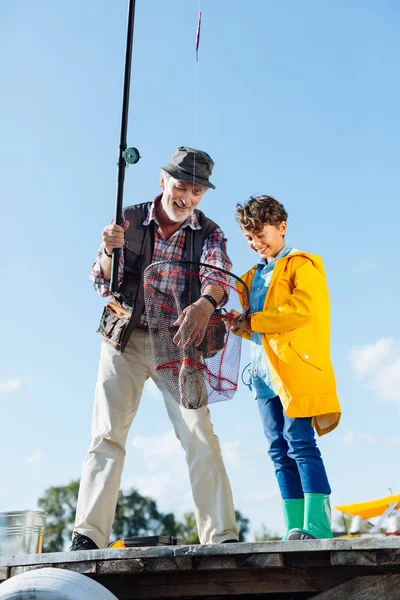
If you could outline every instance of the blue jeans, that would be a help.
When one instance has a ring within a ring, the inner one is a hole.
[[[331,491],[320,451],[317,447],[311,418],[289,418],[285,413],[279,396],[267,399],[257,398],[260,413],[266,437],[270,445],[268,453],[274,463],[275,471],[282,498],[285,500],[290,499],[302,499],[305,493],[320,493],[329,495]]]

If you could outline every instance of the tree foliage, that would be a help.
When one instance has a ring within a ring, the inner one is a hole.
[[[247,518],[238,510],[235,511],[235,512],[238,529],[239,535],[239,541],[243,542],[244,540],[245,542],[249,529],[250,520]]]
[[[183,522],[178,524],[178,538],[182,539],[185,543],[190,544],[198,544],[199,540],[195,518],[193,511],[184,514],[183,518]]]
[[[116,539],[127,537],[155,535],[159,533],[161,515],[154,500],[140,495],[137,490],[133,489],[126,493],[119,491],[113,530],[113,535]]]
[[[195,516],[193,512],[188,512],[183,515],[183,521],[177,523],[176,537],[181,539],[188,544],[198,544],[199,540]],[[249,519],[243,516],[240,511],[236,510],[235,512],[239,535],[239,541],[245,541],[249,528]]]
[[[43,547],[43,552],[58,552],[63,550],[66,540],[71,539],[74,524],[76,508],[76,503],[79,487],[79,480],[75,480],[64,486],[60,486],[52,487],[46,490],[44,496],[38,500],[38,504],[39,508],[47,513],[44,542]]]
[[[158,510],[156,501],[151,498],[143,496],[134,488],[126,492],[120,491],[119,493],[111,541],[121,538],[140,536],[163,535],[176,537],[188,544],[198,544],[199,540],[195,518],[193,512],[185,513],[181,522],[176,520],[174,513],[163,513]],[[67,485],[48,488],[38,502],[39,508],[48,513],[44,539],[43,552],[60,552],[70,545],[73,530],[79,486],[79,480],[74,480]],[[244,541],[249,529],[249,520],[240,511],[236,511],[240,542]]]
[[[256,542],[281,540],[283,538],[271,530],[264,524],[262,524],[261,528],[261,532],[256,532],[255,535],[255,540]]]

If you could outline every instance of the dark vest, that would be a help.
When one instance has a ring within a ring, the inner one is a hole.
[[[122,353],[145,308],[143,282],[145,269],[152,263],[154,244],[154,223],[152,222],[147,226],[143,225],[152,203],[148,202],[141,204],[129,206],[123,209],[123,220],[127,220],[131,223],[125,234],[124,257],[124,276],[123,281],[115,297],[121,302],[132,307],[132,314],[123,332],[118,344],[110,340]],[[202,228],[198,230],[194,230],[188,226],[185,230],[185,260],[200,262],[204,243],[208,236],[212,234],[219,225],[207,218],[202,211],[196,209],[194,212]],[[193,302],[200,297],[200,282],[196,279],[196,288],[193,294]]]

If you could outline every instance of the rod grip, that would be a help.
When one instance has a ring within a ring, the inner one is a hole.
[[[112,255],[112,267],[110,287],[110,292],[115,294],[118,290],[118,269],[120,257],[120,249],[118,248],[114,248]]]

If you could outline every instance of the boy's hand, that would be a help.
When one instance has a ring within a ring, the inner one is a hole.
[[[242,329],[250,334],[252,333],[251,322],[251,321],[250,317],[248,317],[243,321],[242,325]]]
[[[228,313],[224,319],[225,325],[234,333],[238,332],[240,329],[246,331],[250,334],[252,332],[250,323],[250,319],[249,317],[243,320],[242,314],[235,310],[231,310],[229,314]]]

